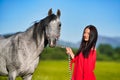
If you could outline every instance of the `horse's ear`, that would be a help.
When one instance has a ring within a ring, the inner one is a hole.
[[[49,17],[52,13],[52,7],[48,12]]]
[[[58,8],[57,15],[59,18],[61,14],[61,13],[59,9]]]

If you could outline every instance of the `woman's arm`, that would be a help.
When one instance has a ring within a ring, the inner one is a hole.
[[[72,59],[74,59],[74,55],[75,56],[71,48],[70,47],[66,47],[66,53],[70,55]]]

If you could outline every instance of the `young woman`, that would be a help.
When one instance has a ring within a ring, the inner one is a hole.
[[[92,25],[89,25],[85,27],[83,34],[81,43],[79,48],[76,54],[75,55],[70,47],[66,47],[66,53],[70,55],[72,59],[72,63],[74,63],[74,70],[72,76],[72,80],[96,80],[95,76],[93,71],[94,71],[96,59],[96,50],[95,48],[98,36],[98,33],[96,27]]]

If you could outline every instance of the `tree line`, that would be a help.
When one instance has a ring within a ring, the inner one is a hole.
[[[100,44],[97,48],[97,60],[100,61],[120,61],[120,47],[117,47],[115,48],[108,44]],[[65,48],[58,47],[52,48],[46,47],[42,53],[41,52],[40,58],[43,60],[63,60],[68,59],[68,56],[67,56]],[[72,48],[74,53],[76,53],[77,49],[76,48]]]
[[[116,61],[120,61],[120,47],[115,47],[115,48],[108,44],[100,44],[97,49],[97,60],[105,60],[110,61],[115,60]]]

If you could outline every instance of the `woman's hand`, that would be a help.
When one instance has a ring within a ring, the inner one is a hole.
[[[66,53],[70,55],[72,59],[74,58],[74,54],[71,48],[70,47],[66,47]]]
[[[72,51],[70,47],[66,47],[66,53],[70,55]]]

